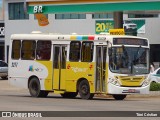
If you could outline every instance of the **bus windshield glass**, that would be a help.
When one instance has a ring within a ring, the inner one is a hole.
[[[110,56],[109,63],[109,67],[111,71],[115,73],[126,74],[148,74],[149,72],[149,50],[148,48],[136,47],[128,47],[122,46],[120,47],[112,47],[112,54]]]

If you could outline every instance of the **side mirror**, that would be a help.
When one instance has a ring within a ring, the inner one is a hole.
[[[108,55],[111,56],[112,54],[112,48],[109,48],[108,51]]]

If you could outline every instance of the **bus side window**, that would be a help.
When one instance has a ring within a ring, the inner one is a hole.
[[[22,43],[22,48],[21,52],[22,50],[21,54],[21,58],[25,60],[31,60],[35,59],[35,55],[36,41],[32,40],[31,41],[23,40]]]
[[[36,55],[36,59],[39,60],[50,60],[51,54],[51,41],[40,41],[40,39],[37,43]]]
[[[82,54],[81,61],[84,62],[92,62],[93,58],[93,46],[94,48],[93,42],[92,42],[86,41],[88,42],[83,42],[82,45],[82,50],[81,54],[82,52],[81,56]]]
[[[12,56],[11,54],[12,59],[19,59],[20,58],[20,54],[21,42],[20,40],[13,40],[12,47]]]
[[[76,62],[80,60],[80,53],[81,43],[78,41],[72,41],[70,44],[70,51],[69,56],[69,60],[73,62]]]

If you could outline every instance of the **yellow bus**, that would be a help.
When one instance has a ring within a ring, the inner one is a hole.
[[[11,37],[9,59],[9,82],[13,85],[29,89],[30,95],[34,97],[47,97],[48,93],[51,92],[57,93],[66,98],[75,98],[79,92],[79,94],[82,99],[92,99],[95,94],[106,94],[111,95],[117,100],[122,100],[129,94],[149,94],[149,82],[148,78],[149,70],[149,41],[145,38],[137,37],[133,36],[117,35],[83,35],[73,34],[69,35],[57,34],[50,34],[38,33],[35,32],[30,34],[13,34]]]

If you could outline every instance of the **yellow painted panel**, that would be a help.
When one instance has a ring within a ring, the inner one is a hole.
[[[47,78],[45,78],[44,84],[45,90],[52,90],[52,62],[50,61],[35,61],[38,62],[42,64],[47,68],[48,72],[49,73],[45,73],[48,74]],[[44,72],[45,72],[45,71],[44,70]],[[46,70],[46,72],[47,72],[47,71]]]
[[[106,79],[105,84],[106,89],[105,87],[105,89],[107,94],[108,90],[107,84],[108,82],[108,72],[109,68],[107,67],[109,67],[107,62],[106,66],[106,70],[105,75],[106,73],[105,81]]]
[[[69,92],[76,92],[77,88],[76,90],[76,81],[74,80],[66,80],[66,91]]]
[[[90,89],[90,93],[95,93],[95,88],[94,81],[89,81]]]
[[[66,81],[66,69],[61,69],[61,78],[60,85],[60,89],[65,90],[65,89],[66,85],[65,87]]]
[[[137,86],[141,86],[141,84],[144,79],[144,77],[142,76],[117,76],[118,78],[118,80],[119,78],[122,84],[122,86],[127,86],[131,87],[134,86],[132,87]]]
[[[54,94],[60,94],[65,93],[65,91],[55,90],[54,89]]]
[[[95,75],[94,74],[94,70],[95,66],[94,63],[80,62],[67,62],[66,67],[67,65],[66,74],[66,90],[69,91],[67,90],[71,91],[72,89],[72,92],[75,92],[76,90],[77,81],[82,78],[86,79],[88,80],[90,85],[90,89],[92,93],[95,91],[94,84],[94,79]]]
[[[54,69],[53,78],[53,89],[59,89],[59,69]]]
[[[75,92],[77,88],[76,89],[77,82],[80,78],[84,78],[88,80],[90,85],[90,92],[93,93],[95,92],[95,74],[95,63],[79,62],[67,62],[66,67],[67,65],[67,69],[61,69],[61,86],[60,84],[61,89],[65,90],[69,92]],[[37,61],[44,65],[48,68],[48,76],[45,80],[45,84],[44,82],[45,88],[47,90],[52,90],[52,84],[53,86],[53,89],[59,89],[59,69],[55,69],[54,71],[53,80],[53,84],[52,83],[52,62]],[[108,75],[108,63],[106,66],[106,81],[107,83]]]
[[[72,36],[71,35],[70,40],[76,40],[77,39],[76,36]]]

